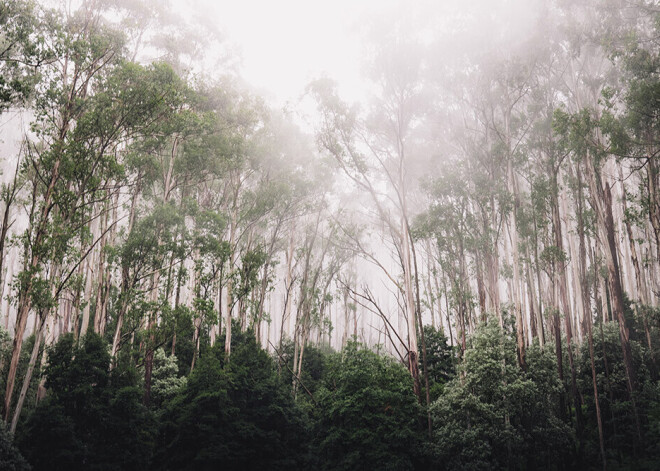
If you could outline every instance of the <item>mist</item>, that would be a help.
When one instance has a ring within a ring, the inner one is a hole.
[[[73,1],[0,0],[0,371],[5,393],[0,438],[14,469],[84,468],[92,462],[102,469],[364,469],[653,469],[658,461],[660,306],[660,7],[652,0],[280,1],[79,0]]]

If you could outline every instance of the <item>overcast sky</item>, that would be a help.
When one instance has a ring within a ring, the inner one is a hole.
[[[323,76],[330,76],[338,81],[346,98],[355,99],[363,93],[363,82],[360,78],[360,25],[364,16],[381,11],[395,1],[389,0],[336,0],[330,1],[308,0],[280,0],[276,1],[252,0],[224,0],[218,1],[200,0],[199,5],[226,32],[228,42],[235,44],[242,57],[241,75],[250,83],[267,94],[279,104],[296,100],[310,80]]]
[[[521,34],[525,36],[537,26],[535,19],[544,0],[244,0],[180,0],[180,8],[197,10],[193,16],[218,25],[241,56],[240,74],[263,94],[279,105],[296,101],[310,80],[326,75],[336,80],[345,99],[352,101],[364,96],[366,86],[361,73],[365,28],[374,18],[389,17],[383,24],[388,24],[410,14],[413,9],[417,12],[411,22],[417,30],[424,22],[434,36],[441,29],[457,40],[450,40],[448,45],[451,49],[458,41],[476,41],[479,49],[491,48],[500,40],[517,42]]]

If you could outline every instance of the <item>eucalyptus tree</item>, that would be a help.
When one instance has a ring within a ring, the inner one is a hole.
[[[516,359],[516,342],[512,331],[501,329],[496,322],[480,325],[468,343],[463,362],[458,367],[458,375],[446,384],[444,393],[431,407],[438,426],[433,435],[432,443],[440,469],[510,469],[551,468],[561,464],[570,453],[571,437],[570,428],[556,418],[557,400],[562,387],[554,372],[554,366],[551,354],[533,346],[529,351],[528,372],[522,371]]]
[[[148,301],[152,307],[145,324],[149,339],[146,344],[145,355],[145,401],[149,400],[150,373],[154,351],[157,346],[155,331],[162,313],[169,312],[171,295],[175,292],[175,306],[179,301],[183,265],[190,249],[200,255],[201,250],[217,265],[215,258],[222,259],[222,247],[214,244],[209,233],[223,228],[222,216],[215,215],[207,202],[210,192],[209,185],[220,177],[222,160],[226,157],[218,141],[223,138],[216,112],[209,104],[209,100],[192,89],[177,75],[169,88],[170,106],[154,125],[151,133],[133,144],[133,167],[141,180],[137,182],[140,188],[142,198],[137,200],[145,211],[156,216],[157,223],[153,228],[160,258],[145,288],[148,292]],[[193,289],[196,307],[200,308],[208,302],[207,293],[200,299],[200,283],[208,277],[202,262],[192,266],[196,278]],[[186,220],[190,218],[197,219],[197,236],[193,233],[187,234]],[[218,267],[211,267],[211,279],[206,279],[206,284],[214,282]],[[180,264],[178,274],[174,274],[173,268],[175,261]],[[115,337],[117,340],[120,325],[118,321]],[[207,308],[202,308],[200,314],[207,312]],[[160,279],[165,275],[165,283]]]
[[[621,247],[626,249],[627,256],[620,261],[626,266],[628,278],[632,278],[633,266],[635,283],[629,294],[636,303],[636,312],[642,319],[653,368],[657,373],[657,360],[649,314],[652,310],[651,306],[657,302],[657,269],[660,262],[660,199],[658,195],[660,180],[657,160],[659,152],[660,121],[658,117],[660,90],[660,58],[658,37],[660,13],[644,2],[640,2],[636,7],[641,14],[639,23],[625,28],[623,32],[635,39],[619,45],[614,43],[613,51],[614,63],[622,69],[621,88],[607,90],[607,106],[603,113],[600,127],[611,143],[610,151],[617,156],[621,194],[621,205],[625,235]]]
[[[570,372],[570,388],[576,415],[578,432],[580,436],[582,427],[581,400],[576,383],[576,359],[574,341],[574,329],[582,323],[574,321],[583,310],[581,305],[573,309],[570,302],[570,288],[568,274],[570,267],[578,265],[575,260],[571,260],[565,240],[569,237],[569,225],[561,197],[565,187],[564,183],[568,158],[570,153],[563,148],[553,128],[553,113],[558,105],[561,91],[557,68],[553,61],[557,60],[556,51],[548,51],[544,62],[537,72],[535,81],[536,87],[530,98],[530,105],[536,112],[526,147],[531,158],[529,164],[535,199],[534,208],[538,218],[534,223],[537,228],[542,227],[546,233],[542,250],[538,253],[539,261],[546,270],[550,280],[550,287],[546,303],[552,314],[552,327],[554,334],[559,378],[564,381],[562,334],[561,318],[564,320],[564,329]],[[578,286],[574,286],[573,296],[579,297],[582,293]]]
[[[219,300],[215,297],[217,284],[222,284],[229,254],[229,246],[227,242],[222,240],[222,235],[226,228],[226,219],[224,215],[210,208],[201,207],[194,217],[195,224],[191,249],[191,253],[193,265],[193,305],[195,313],[193,342],[195,346],[195,353],[193,357],[193,365],[199,349],[200,333],[203,324],[213,330],[218,320],[218,316],[215,312],[216,302],[219,307]],[[183,265],[182,260],[177,277],[177,293],[175,297],[175,310],[179,306],[180,276]]]
[[[659,109],[660,57],[658,36],[660,29],[659,12],[649,3],[642,1],[635,4],[636,10],[640,15],[638,22],[631,25],[624,24],[615,37],[627,36],[631,38],[621,43],[613,42],[611,46],[614,64],[622,69],[620,88],[607,88],[604,102],[607,107],[603,110],[602,131],[609,138],[611,145],[610,151],[620,159],[628,175],[637,177],[637,198],[633,192],[624,196],[639,207],[639,216],[645,216],[651,227],[656,250],[655,259],[660,261],[660,222],[659,171],[657,161],[659,150],[660,121],[658,117]],[[638,265],[635,269],[639,287],[639,294],[643,302],[649,303],[649,294],[643,282],[643,274],[639,272]],[[643,225],[643,217],[638,221],[634,221],[634,207],[626,215],[638,225]],[[634,253],[634,244],[631,244],[633,259],[638,258]]]
[[[521,145],[526,138],[530,125],[534,118],[528,115],[526,107],[527,99],[536,71],[535,56],[522,57],[501,58],[496,72],[485,71],[486,80],[484,93],[486,101],[485,110],[481,111],[483,125],[488,128],[487,133],[491,135],[491,143],[490,158],[502,165],[500,177],[505,183],[507,201],[500,210],[505,213],[509,238],[504,240],[505,254],[510,241],[512,252],[513,283],[509,290],[509,298],[515,313],[519,363],[524,366],[525,339],[524,304],[520,297],[521,293],[520,246],[519,240],[518,221],[522,199],[517,168],[521,159]]]
[[[416,237],[430,237],[436,246],[437,260],[442,271],[448,275],[451,289],[445,294],[449,305],[456,312],[458,325],[457,334],[460,338],[461,349],[465,349],[468,334],[472,331],[475,323],[472,315],[474,300],[474,295],[470,280],[470,256],[476,260],[475,252],[479,250],[481,234],[478,229],[477,217],[472,211],[473,207],[470,186],[464,184],[469,180],[468,167],[458,158],[447,160],[447,164],[438,171],[439,175],[431,182],[427,184],[430,202],[428,210],[416,219]],[[485,316],[484,298],[480,298],[481,315]]]
[[[29,176],[30,186],[26,191],[28,195],[28,227],[21,237],[25,269],[18,275],[17,319],[11,365],[8,374],[4,408],[5,418],[9,412],[17,365],[28,316],[32,308],[45,315],[56,302],[59,294],[98,240],[90,240],[81,253],[70,252],[75,248],[74,242],[90,236],[86,228],[90,218],[99,217],[90,212],[97,198],[122,176],[122,170],[117,161],[117,149],[127,137],[140,131],[157,114],[163,97],[162,90],[146,86],[140,69],[123,62],[121,36],[105,23],[99,11],[91,3],[84,3],[80,8],[47,31],[58,53],[58,60],[41,69],[43,78],[39,85],[33,108],[36,117],[33,127],[38,142],[31,144],[23,171]]]
[[[571,73],[566,79],[569,100],[566,108],[557,111],[555,115],[555,131],[561,138],[561,144],[576,160],[589,192],[589,203],[594,212],[596,230],[607,272],[608,291],[613,315],[619,325],[620,337],[629,392],[634,415],[637,419],[637,432],[641,432],[635,399],[639,387],[636,368],[633,362],[630,341],[630,327],[625,315],[625,303],[621,268],[619,258],[619,243],[614,215],[614,181],[610,176],[613,165],[613,141],[607,133],[611,119],[608,108],[611,97],[611,88],[619,86],[619,76],[607,57],[608,51],[601,46],[600,39],[608,35],[614,43],[621,38],[616,35],[621,32],[619,18],[608,17],[609,13],[596,12],[591,4],[581,14],[595,16],[601,20],[594,29],[585,32],[579,37],[586,43],[579,48],[581,54],[568,58]],[[576,43],[568,43],[569,48],[578,49]]]
[[[62,292],[83,261],[91,252],[94,246],[103,244],[107,233],[113,230],[118,221],[117,219],[106,225],[100,234],[91,233],[87,224],[95,219],[105,217],[114,209],[106,206],[105,215],[94,211],[95,203],[104,199],[110,193],[116,192],[116,187],[125,177],[117,157],[118,149],[126,139],[133,139],[150,129],[150,125],[167,105],[163,95],[172,76],[169,67],[143,67],[127,64],[119,67],[96,85],[94,95],[88,99],[87,112],[78,118],[67,151],[77,165],[72,169],[63,168],[60,174],[62,189],[55,186],[55,196],[62,198],[54,204],[54,217],[49,223],[49,230],[56,229],[50,237],[59,245],[53,245],[59,252],[51,248],[46,254],[51,265],[50,280],[50,303],[56,304]],[[95,328],[96,332],[103,332],[106,320],[97,304]],[[85,307],[80,329],[84,335],[89,324],[89,308]],[[51,305],[41,307],[40,324],[44,323]],[[81,251],[68,252],[76,239],[80,241]],[[82,173],[85,156],[89,159],[89,173]],[[33,195],[39,190],[33,180]],[[29,374],[25,377],[24,386],[29,384]],[[38,349],[39,340],[36,341],[33,357]],[[33,167],[37,165],[37,161],[32,161]],[[103,271],[103,264],[97,268]],[[61,197],[57,190],[63,192]],[[78,334],[76,321],[75,330]]]
[[[409,369],[414,381],[416,395],[421,399],[422,393],[417,355],[418,349],[418,333],[421,326],[419,283],[417,264],[411,232],[410,187],[414,185],[411,174],[410,157],[407,153],[412,131],[421,114],[423,100],[419,72],[420,66],[419,57],[415,57],[414,49],[398,44],[391,56],[381,58],[377,72],[383,85],[380,96],[376,98],[371,116],[362,116],[356,106],[351,107],[342,102],[332,84],[325,80],[316,81],[309,86],[318,102],[322,123],[316,134],[320,148],[330,154],[346,177],[361,191],[368,195],[377,215],[377,223],[383,224],[397,251],[397,262],[400,266],[402,279],[395,284],[403,299],[403,313],[408,325],[408,338],[406,348],[408,355]]]
[[[34,93],[34,89],[39,80],[40,67],[53,58],[52,51],[45,41],[47,29],[45,18],[48,14],[47,10],[40,8],[35,2],[7,0],[0,3],[0,26],[2,30],[0,36],[0,114],[11,108],[22,107],[28,104]],[[21,156],[25,146],[23,145],[16,162],[14,178],[11,183],[3,183],[1,192],[4,205],[0,235],[0,288],[4,294],[5,277],[11,272],[5,262],[7,239],[12,222],[12,210],[25,178],[20,174]]]
[[[317,209],[317,200],[330,189],[333,182],[332,175],[327,167],[318,160],[312,147],[311,139],[292,124],[289,117],[270,109],[264,126],[259,134],[257,151],[259,166],[259,174],[252,191],[250,218],[253,222],[254,238],[260,241],[260,245],[265,255],[258,286],[254,292],[254,302],[249,324],[253,326],[257,340],[261,341],[262,323],[265,321],[269,323],[273,320],[267,309],[267,294],[274,288],[275,278],[278,273],[277,266],[283,252],[287,268],[286,277],[293,278],[296,243],[295,239],[299,232],[297,225]],[[291,278],[284,289],[291,294],[293,282]]]
[[[41,67],[53,60],[53,53],[46,40],[46,23],[45,18],[49,13],[32,1],[10,0],[3,0],[0,4],[0,26],[3,30],[0,34],[0,114],[10,107],[23,105],[33,94],[34,88],[38,82]]]
[[[328,302],[329,290],[333,283],[340,275],[340,271],[350,255],[349,251],[337,243],[341,228],[332,220],[338,217],[329,214],[328,203],[322,196],[317,204],[317,214],[306,217],[304,235],[301,246],[297,250],[295,265],[297,269],[295,277],[299,280],[298,284],[297,305],[293,334],[294,349],[293,368],[294,380],[293,385],[294,395],[298,389],[300,381],[305,349],[311,338],[312,329],[316,328],[322,331],[324,327],[324,311]]]
[[[225,219],[222,239],[226,245],[227,257],[222,279],[218,279],[219,287],[219,315],[224,318],[225,336],[225,348],[229,356],[231,349],[232,312],[238,303],[244,301],[243,294],[237,297],[234,288],[240,269],[240,243],[249,238],[250,229],[255,220],[249,218],[255,213],[250,211],[251,205],[247,204],[243,205],[244,200],[250,196],[246,194],[253,183],[258,166],[255,160],[254,150],[256,135],[263,124],[265,111],[260,101],[227,80],[202,92],[207,99],[206,107],[212,114],[214,119],[209,141],[208,158],[215,175],[214,181],[209,185],[207,196],[215,193],[211,209]],[[225,296],[221,296],[224,288]]]

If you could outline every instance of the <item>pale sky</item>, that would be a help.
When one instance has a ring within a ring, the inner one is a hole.
[[[180,11],[186,11],[199,21],[217,25],[225,32],[227,41],[242,56],[240,74],[274,105],[283,105],[288,102],[295,103],[307,84],[313,79],[325,76],[337,80],[341,96],[350,103],[368,95],[368,82],[362,78],[363,41],[366,26],[379,17],[388,18],[384,26],[404,17],[411,21],[412,29],[421,35],[420,26],[424,23],[434,31],[467,28],[463,32],[462,41],[467,33],[482,40],[480,48],[492,47],[503,34],[506,42],[517,41],[520,31],[536,27],[536,21],[532,21],[544,0],[174,0]],[[450,39],[448,46],[451,50],[454,45]],[[388,34],[386,29],[379,34]]]
[[[360,43],[360,26],[368,16],[376,13],[393,4],[394,0],[219,0],[200,0],[198,6],[202,6],[209,20],[213,18],[227,34],[227,40],[236,45],[242,57],[241,75],[250,83],[270,96],[278,105],[297,100],[309,81],[322,76],[333,78],[339,82],[342,95],[351,101],[364,95],[364,82],[360,77],[360,58],[362,47]]]

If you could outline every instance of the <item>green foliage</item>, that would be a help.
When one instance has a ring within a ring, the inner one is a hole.
[[[8,332],[4,328],[0,326],[0,364],[3,366],[0,369],[0,388],[6,388],[6,377],[8,368],[7,367],[11,358],[12,348],[12,340]]]
[[[632,466],[637,469],[652,469],[658,465],[656,460],[652,465],[643,461],[654,456],[657,461],[658,424],[658,406],[660,399],[657,380],[653,381],[644,361],[645,349],[640,342],[631,339],[632,359],[637,372],[641,390],[635,395],[635,405],[641,418],[642,436],[638,437],[633,409],[628,388],[618,325],[614,321],[603,324],[599,323],[593,326],[594,359],[606,452],[609,465]],[[581,355],[580,374],[578,378],[578,385],[585,399],[586,415],[586,446],[584,451],[586,460],[597,459],[599,452],[593,384],[588,346],[586,341],[580,351]]]
[[[4,423],[0,423],[0,469],[7,471],[27,471],[32,470],[30,466],[13,443],[13,438],[8,432]]]
[[[3,328],[5,327],[0,326],[0,360],[3,364],[10,358],[11,352],[11,346],[12,340],[10,336],[8,331]]]
[[[223,344],[219,343],[205,355],[201,356],[198,364],[185,385],[173,400],[169,402],[161,431],[154,469],[171,470],[225,469],[248,470],[300,468],[305,448],[304,424],[286,385],[278,377],[272,360],[269,355],[258,347],[250,330],[242,334],[237,328],[232,340],[231,363],[225,361]]]
[[[6,388],[6,380],[11,358],[12,341],[9,337],[8,333],[2,328],[0,328],[0,352],[4,349],[6,356],[2,357],[0,376],[0,387]],[[31,335],[25,339],[19,360],[17,371],[17,378],[24,378],[27,370],[35,339],[35,335]],[[35,397],[37,393],[38,385],[40,381],[40,374],[41,356],[45,350],[42,342],[35,369],[30,382],[27,393],[28,397]],[[25,419],[34,407],[34,401],[27,401],[21,414],[21,420]],[[16,387],[13,393],[12,402],[15,405],[20,393],[20,388]]]
[[[530,361],[535,367],[534,375],[528,375],[517,366],[515,342],[509,334],[503,332],[494,321],[487,325],[481,325],[471,337],[456,378],[446,385],[445,392],[433,405],[431,410],[434,421],[433,445],[437,460],[443,469],[523,469],[552,468],[558,465],[560,458],[553,450],[571,450],[570,429],[556,418],[556,403],[560,389],[550,355],[531,348]]]
[[[154,352],[154,361],[152,375],[152,380],[151,399],[154,406],[159,407],[176,396],[186,383],[186,377],[180,377],[178,374],[179,370],[176,357],[174,355],[166,356],[165,352],[161,347]]]
[[[195,346],[192,340],[195,328],[193,324],[192,313],[190,309],[184,306],[180,306],[173,311],[173,328],[171,334],[176,333],[175,351],[178,368],[178,373],[180,376],[189,374],[193,356],[195,353]],[[167,349],[171,349],[174,338],[173,336],[165,344]],[[203,342],[200,346],[202,354],[206,346]]]
[[[426,346],[426,355],[431,401],[435,401],[443,393],[446,383],[452,379],[455,375],[455,357],[451,347],[448,345],[446,336],[439,330],[428,325],[423,327]],[[421,345],[418,358],[422,359]]]
[[[310,344],[305,346],[300,377],[302,383],[313,395],[323,384],[323,379],[327,371],[327,367],[328,355],[333,354],[330,349],[315,346]],[[279,373],[285,384],[293,385],[293,366],[294,346],[293,341],[287,339],[283,341],[282,349],[278,351],[281,357],[276,355],[274,359],[278,366]],[[298,403],[300,404],[312,401],[302,387],[298,387]],[[307,406],[313,407],[313,402]]]
[[[110,359],[107,345],[98,335],[90,333],[77,345],[72,333],[64,335],[49,351],[49,362],[45,371],[48,395],[18,431],[18,442],[20,448],[35,470],[56,470],[87,469],[120,470],[143,469],[148,465],[151,454],[153,435],[153,417],[141,403],[141,391],[137,384],[137,376],[132,371],[109,371]]]
[[[608,101],[608,110],[602,121],[604,133],[608,136],[612,144],[612,152],[620,156],[638,158],[646,158],[649,154],[648,145],[655,142],[660,128],[660,54],[656,47],[646,48],[638,42],[632,42],[623,49],[615,52],[615,59],[622,69],[623,89],[619,92],[622,96],[620,100],[623,106],[615,106],[616,102]]]
[[[236,285],[234,301],[241,299],[245,299],[255,288],[259,280],[258,276],[261,269],[266,261],[267,255],[261,247],[256,249],[247,251],[241,258],[241,268],[236,274]]]
[[[404,367],[391,358],[377,354],[351,341],[342,352],[330,356],[322,387],[316,395],[318,406],[315,410],[317,422],[313,449],[318,461],[315,465],[316,469],[333,470],[352,470],[357,469],[398,470],[413,469],[420,455],[421,435],[423,431],[420,408],[413,393],[411,377]]]
[[[21,104],[30,97],[39,78],[39,66],[45,61],[52,57],[52,52],[46,44],[43,32],[43,19],[34,1],[26,0],[1,0],[0,5],[0,113],[10,106]]]
[[[229,84],[193,83],[164,62],[142,65],[127,61],[128,37],[155,34],[152,16],[165,23],[166,10],[140,1],[78,2],[82,7],[48,11],[33,0],[0,0],[0,111],[29,103],[34,119],[20,164],[18,204],[27,211],[27,229],[15,240],[23,249],[22,272],[14,272],[13,293],[27,311],[53,313],[59,300],[86,292],[84,274],[113,275],[108,311],[112,328],[122,312],[118,361],[112,372],[107,344],[92,333],[79,341],[66,334],[51,349],[45,374],[48,396],[36,406],[33,400],[42,371],[35,370],[17,437],[21,448],[37,469],[256,469],[409,469],[423,465],[431,453],[439,469],[554,469],[596,463],[599,457],[591,368],[586,344],[575,361],[586,420],[584,433],[575,440],[569,425],[560,420],[567,385],[559,383],[554,353],[535,344],[527,349],[525,371],[517,364],[512,303],[501,302],[505,331],[493,324],[481,326],[471,338],[460,365],[442,333],[424,326],[434,431],[427,444],[423,410],[414,399],[409,371],[392,359],[352,342],[339,354],[305,344],[301,380],[310,393],[291,394],[294,344],[284,343],[278,365],[256,344],[253,333],[235,325],[231,361],[225,358],[223,341],[210,347],[209,328],[217,323],[217,290],[231,282],[231,303],[267,318],[257,289],[270,287],[284,235],[328,199],[313,200],[333,182],[311,163],[305,137],[279,124],[260,101]],[[624,221],[645,230],[657,204],[657,147],[660,130],[660,56],[657,45],[660,18],[651,0],[639,0],[628,6],[639,18],[623,21],[616,2],[587,2],[588,6],[603,6],[594,35],[615,65],[609,72],[594,44],[584,48],[597,58],[598,77],[590,77],[592,64],[564,33],[532,59],[474,60],[464,72],[450,64],[446,75],[418,60],[417,52],[386,66],[407,69],[400,84],[377,72],[384,88],[368,120],[357,107],[342,103],[336,85],[322,78],[307,88],[317,100],[322,118],[317,140],[354,184],[372,193],[383,216],[402,200],[426,166],[410,166],[417,154],[442,153],[438,177],[425,181],[430,205],[416,212],[413,239],[426,239],[443,275],[444,295],[459,324],[473,314],[475,283],[482,303],[513,277],[515,264],[540,276],[522,275],[544,304],[558,265],[577,263],[553,243],[553,225],[563,221],[569,238],[575,226],[570,211],[555,221],[552,213],[566,184],[585,203],[576,222],[591,245],[596,239],[596,187],[579,182],[581,172],[609,188],[611,176],[599,182],[608,159],[628,159],[630,195]],[[657,468],[660,443],[660,390],[656,351],[660,310],[625,303],[639,390],[630,398],[616,323],[594,325],[595,364],[608,461],[612,467]],[[294,258],[314,267],[298,280],[302,332],[329,327],[330,285],[352,250],[329,243],[319,255],[310,232]],[[438,114],[424,98],[434,75],[469,79],[459,85],[460,104],[448,95]],[[0,469],[28,468],[0,425]],[[151,388],[153,412],[141,405],[142,385],[138,372],[155,348]],[[358,241],[342,212],[335,222],[319,218],[315,227],[329,227],[324,244],[341,234]],[[108,259],[86,267],[99,219],[117,225],[96,246]],[[13,342],[0,328],[0,364],[5,382]],[[587,284],[595,286],[604,268],[589,246]],[[653,272],[653,241],[638,241],[644,270]],[[96,211],[130,203],[131,231],[122,233],[124,207],[111,216]],[[34,339],[28,336],[18,359],[17,378],[23,378]],[[127,34],[110,23],[128,11],[137,13]],[[578,78],[566,81],[553,71],[580,65]],[[548,15],[570,16],[563,0],[549,8]],[[518,260],[500,256],[501,248],[513,248]],[[458,121],[466,123],[463,136],[453,136]],[[390,124],[401,133],[392,147]],[[10,210],[9,186],[1,189]],[[195,354],[200,356],[193,374],[189,371]],[[392,157],[400,154],[398,177]],[[633,409],[641,417],[638,434]]]

